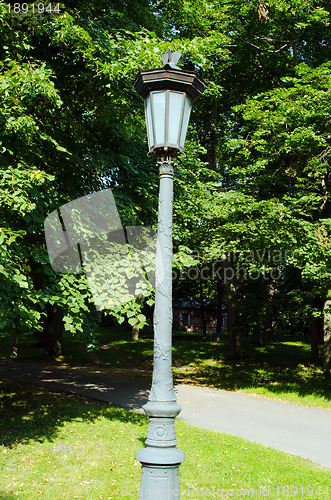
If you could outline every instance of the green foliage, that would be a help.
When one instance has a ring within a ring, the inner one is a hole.
[[[174,222],[175,264],[179,270],[196,264],[193,249],[203,253],[207,263],[229,252],[241,263],[249,251],[293,251],[286,267],[265,258],[249,263],[248,268],[268,273],[276,263],[285,276],[278,289],[292,289],[284,282],[292,276],[290,266],[299,270],[301,282],[322,301],[330,287],[330,76],[329,72],[330,4],[325,0],[313,5],[309,0],[256,2],[201,0],[170,0],[113,2],[89,0],[79,5],[71,0],[61,5],[59,14],[41,16],[9,16],[7,3],[0,1],[0,123],[0,276],[0,319],[3,329],[41,329],[46,303],[58,303],[63,308],[65,325],[68,330],[89,339],[98,320],[86,275],[60,276],[51,270],[44,247],[43,222],[48,214],[68,201],[106,187],[112,188],[123,225],[156,225],[158,172],[154,160],[146,158],[146,136],[142,103],[134,91],[132,83],[139,66],[146,68],[160,66],[160,56],[169,48],[182,51],[181,66],[190,70],[197,70],[208,85],[205,95],[194,105],[184,156],[178,160],[175,185]],[[145,323],[143,299],[121,301],[100,288],[107,311],[120,321]],[[320,307],[299,294],[300,310],[317,314]],[[147,305],[153,305],[153,292],[147,289]],[[114,270],[114,280],[122,284],[124,276]]]
[[[180,234],[176,244],[199,250],[205,265],[230,253],[238,267],[244,266],[246,272],[258,272],[267,277],[275,266],[283,278],[277,282],[276,298],[279,308],[278,319],[285,327],[291,317],[299,316],[307,327],[312,319],[321,315],[326,294],[330,286],[330,98],[330,57],[328,41],[330,37],[330,4],[324,1],[313,6],[307,0],[299,0],[290,4],[271,0],[267,2],[217,2],[200,0],[191,9],[191,2],[161,1],[156,4],[176,33],[176,49],[182,49],[185,64],[198,70],[209,86],[205,94],[195,106],[192,118],[192,139],[197,152],[202,145],[198,158],[205,161],[214,174],[204,178],[203,184],[195,189],[188,183],[188,201],[180,199],[175,212],[181,214],[179,205],[184,206],[186,233]],[[239,306],[245,323],[250,322],[248,304],[253,304],[256,315],[265,314],[269,280],[265,280],[263,301],[259,296],[260,285],[249,287],[241,274],[236,281]],[[301,279],[291,284],[291,268],[297,269]],[[278,254],[288,258],[279,260],[255,257]],[[205,284],[206,298],[215,298],[215,291]],[[191,282],[189,294],[198,296],[198,289]],[[255,255],[253,262],[246,262],[247,251]],[[180,262],[180,253],[175,263]],[[186,259],[187,266],[193,265]]]
[[[331,83],[329,68],[331,64],[327,63],[313,69],[302,63],[296,69],[297,76],[293,78],[284,78],[282,85],[278,88],[254,97],[245,104],[235,108],[236,116],[244,119],[239,138],[231,140],[228,147],[232,149],[234,167],[231,170],[231,176],[235,178],[237,187],[254,198],[250,205],[251,209],[255,204],[268,206],[268,213],[259,210],[259,227],[252,231],[260,241],[263,236],[262,245],[269,247],[276,244],[280,248],[290,247],[294,251],[290,262],[301,269],[304,281],[313,282],[323,296],[329,287],[331,255],[329,246],[331,193],[330,188],[330,143],[331,131],[328,117],[331,112],[329,94]],[[251,222],[244,228],[251,230]],[[268,222],[272,218],[274,223],[270,226]]]
[[[148,39],[148,27],[156,28],[158,23],[152,14],[147,2],[135,10],[122,3],[117,10],[106,3],[89,2],[77,10],[73,4],[62,5],[58,15],[24,16],[9,15],[7,4],[0,1],[0,13],[2,22],[0,60],[0,119],[1,123],[0,142],[1,165],[0,174],[0,213],[1,217],[0,238],[0,314],[1,328],[23,333],[31,329],[41,329],[47,304],[58,304],[63,309],[65,329],[90,342],[100,314],[96,311],[86,275],[57,275],[50,267],[44,243],[43,223],[47,215],[64,203],[97,189],[115,186],[119,209],[124,225],[152,221],[156,201],[152,203],[156,173],[150,176],[150,163],[146,161],[141,130],[142,116],[140,104],[132,86],[132,78],[138,67],[134,55],[140,51],[138,40]],[[138,299],[124,304],[113,312],[117,318],[122,320],[133,312],[144,325],[145,318],[141,312],[142,301]],[[132,114],[131,109],[133,102],[137,112]]]

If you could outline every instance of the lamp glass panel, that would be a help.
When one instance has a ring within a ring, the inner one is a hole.
[[[152,97],[152,111],[154,119],[154,135],[155,145],[165,145],[165,126],[166,104],[166,91],[156,92],[151,93]]]
[[[183,150],[184,148],[186,135],[190,116],[190,114],[192,107],[192,100],[186,94],[185,99],[185,101],[183,119],[181,132],[180,141],[180,145]]]
[[[149,149],[151,149],[154,145],[154,141],[153,124],[152,119],[151,100],[150,96],[149,94],[145,101],[145,112],[147,131],[148,137],[148,141]]]
[[[181,118],[183,106],[183,102],[185,97],[185,94],[177,92],[169,91],[169,109],[168,132],[168,144],[178,145],[179,135],[179,129],[181,122]]]

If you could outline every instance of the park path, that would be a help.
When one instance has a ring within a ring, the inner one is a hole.
[[[235,392],[180,384],[175,387],[178,403],[183,407],[179,417],[190,424],[212,430],[232,434],[283,451],[309,459],[323,466],[331,468],[331,410],[316,408]],[[132,410],[141,411],[141,406],[147,402],[151,382],[143,378],[116,378],[83,372],[79,369],[56,367],[43,367],[13,362],[0,362],[0,378],[10,379],[79,395]]]

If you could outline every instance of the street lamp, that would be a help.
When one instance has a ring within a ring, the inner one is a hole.
[[[140,70],[134,84],[136,90],[144,100],[148,139],[149,153],[160,157],[159,166],[160,175],[156,267],[155,304],[153,321],[154,331],[153,380],[148,402],[143,408],[149,419],[149,424],[145,448],[139,450],[136,457],[142,464],[142,475],[140,493],[140,500],[178,499],[180,495],[179,486],[179,466],[185,459],[185,454],[175,447],[177,443],[174,422],[181,409],[177,402],[173,387],[172,368],[172,223],[174,163],[172,159],[183,152],[185,140],[191,109],[194,102],[205,90],[205,84],[192,72],[183,71],[176,66],[181,54],[170,51],[161,57],[165,67],[151,70]]]

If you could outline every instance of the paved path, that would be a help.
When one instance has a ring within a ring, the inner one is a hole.
[[[249,440],[309,459],[331,468],[331,410],[310,407],[249,395],[243,393],[180,385],[177,389],[178,402],[182,407],[181,417],[187,422],[191,424],[243,437]]]
[[[177,385],[175,389],[179,403],[182,407],[180,418],[193,425],[234,435],[312,460],[331,469],[331,411],[263,398],[240,393],[186,385]],[[133,410],[140,410],[147,400],[151,383],[142,379],[114,379],[95,374],[89,374],[73,369],[51,367],[47,368],[15,363],[0,362],[0,377],[16,380],[84,396]]]

